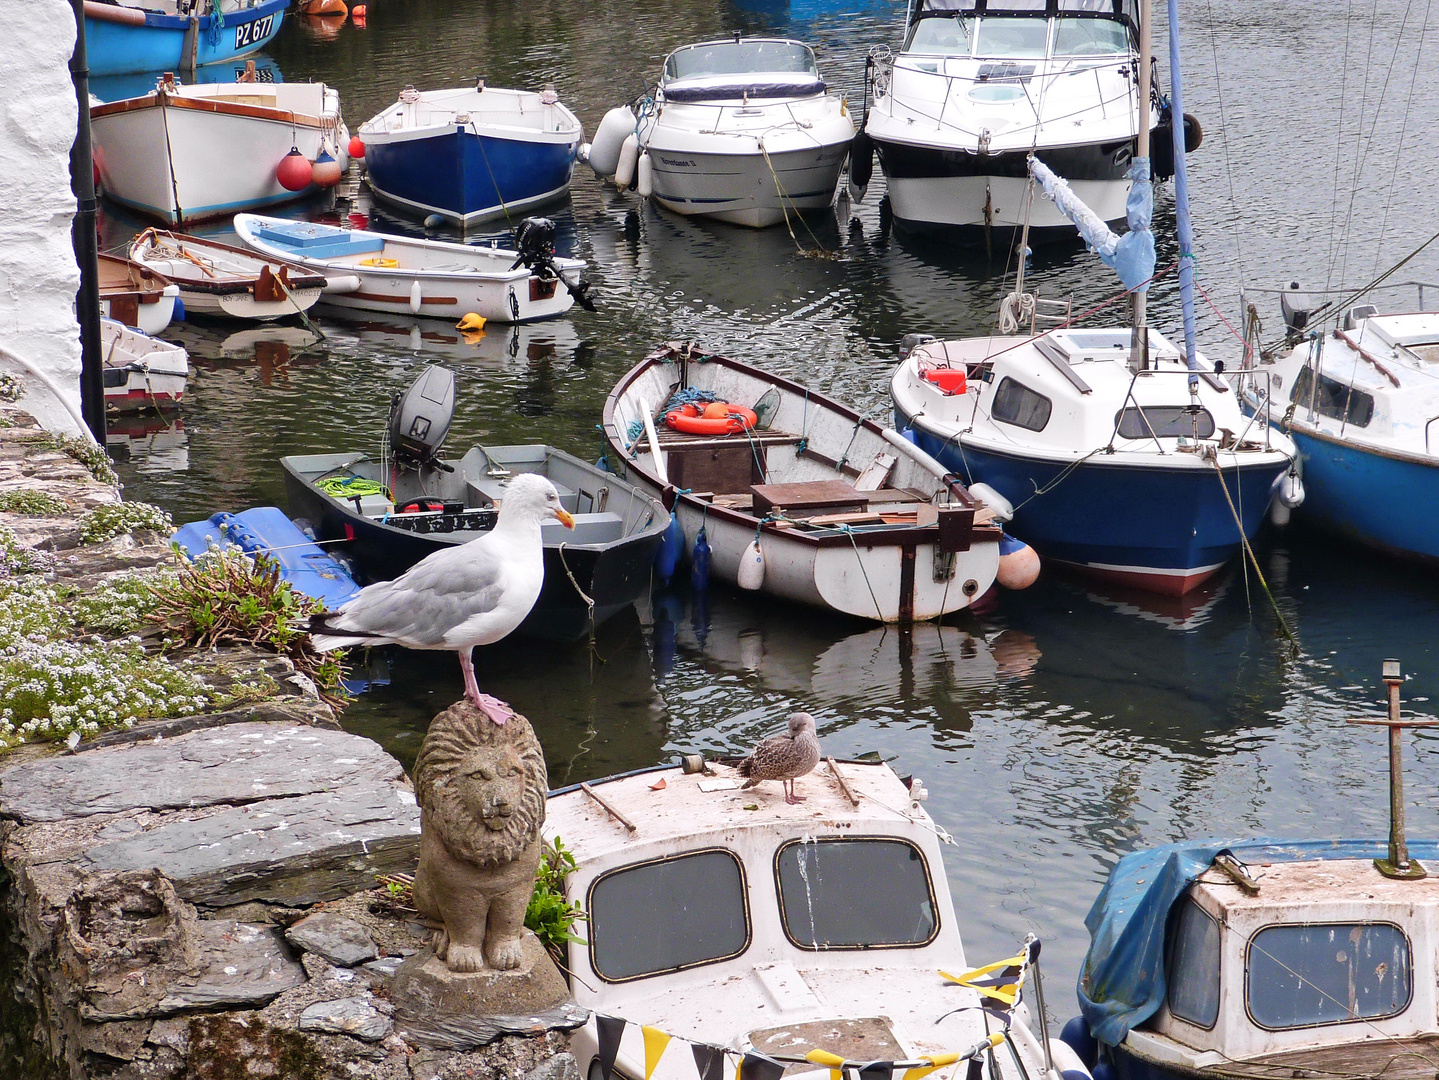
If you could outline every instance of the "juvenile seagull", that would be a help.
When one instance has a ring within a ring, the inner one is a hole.
[[[432,553],[395,580],[368,585],[336,612],[311,616],[309,627],[315,647],[321,651],[352,645],[396,644],[413,649],[458,651],[467,697],[498,725],[504,725],[512,712],[501,700],[479,692],[472,660],[473,647],[497,642],[511,633],[532,610],[545,579],[541,523],[553,517],[572,530],[575,521],[561,504],[554,486],[542,476],[522,473],[509,481],[493,529],[471,541]]]
[[[741,775],[749,778],[741,789],[748,789],[765,780],[780,780],[785,791],[786,803],[795,804],[806,798],[795,793],[795,779],[811,772],[821,759],[814,718],[807,713],[799,712],[790,715],[788,733],[772,736],[760,742],[751,754],[740,762],[736,769]]]

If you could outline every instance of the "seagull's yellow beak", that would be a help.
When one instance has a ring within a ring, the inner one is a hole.
[[[562,507],[554,509],[554,516],[562,525],[568,529],[574,529],[575,525],[574,517]]]

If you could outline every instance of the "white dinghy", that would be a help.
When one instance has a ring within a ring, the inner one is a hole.
[[[335,307],[456,320],[470,312],[497,323],[520,323],[559,316],[577,302],[591,311],[587,283],[579,279],[585,262],[556,256],[554,246],[555,223],[546,218],[525,218],[517,231],[517,250],[428,240],[241,213],[234,218],[234,229],[246,245],[271,257],[289,260],[327,277],[321,302]]]
[[[317,301],[327,279],[294,263],[265,257],[209,239],[150,228],[141,233],[131,244],[130,259],[163,275],[177,285],[187,313],[266,322],[305,311]]]
[[[104,398],[107,411],[134,412],[150,408],[172,408],[179,404],[185,390],[189,373],[188,353],[183,347],[157,339],[112,319],[101,318],[101,343],[103,364]]]
[[[1001,573],[1001,531],[946,469],[901,436],[798,384],[726,358],[671,343],[650,356],[624,376],[606,401],[602,420],[614,470],[671,507],[684,533],[684,549],[692,552],[702,529],[711,552],[711,573],[721,580],[804,604],[887,623],[926,620],[965,608],[988,591]],[[1008,566],[1032,554],[1023,548]],[[1004,577],[1020,587],[1033,581]]]
[[[793,214],[828,209],[836,193],[839,175],[856,130],[841,95],[829,92],[809,47],[794,40],[736,37],[732,40],[697,43],[675,51],[667,58],[654,97],[609,111],[597,131],[588,160],[598,176],[610,177],[680,214],[706,216],[755,228],[774,226]]]

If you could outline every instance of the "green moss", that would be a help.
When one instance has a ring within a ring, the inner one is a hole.
[[[17,376],[8,372],[0,372],[0,401],[11,402],[17,402],[23,392],[23,385]]]
[[[101,505],[83,515],[80,522],[82,544],[97,544],[122,535],[139,531],[153,531],[168,536],[174,531],[174,524],[168,512],[149,503],[138,502],[121,502]]]
[[[190,1021],[185,1080],[320,1080],[326,1075],[324,1059],[309,1039],[301,1033],[269,1025],[251,1016],[243,1020],[227,1015],[197,1016]]]
[[[68,514],[70,509],[67,503],[39,489],[27,488],[0,493],[0,512],[5,512],[33,516],[58,516]]]

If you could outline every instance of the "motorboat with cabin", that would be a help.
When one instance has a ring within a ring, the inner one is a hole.
[[[967,485],[983,484],[998,494],[1007,529],[1048,559],[1150,591],[1183,595],[1213,575],[1256,535],[1296,455],[1289,437],[1243,414],[1230,387],[1201,354],[1193,381],[1183,351],[1151,327],[1145,367],[1131,366],[1132,330],[1063,328],[1040,333],[922,341],[897,365],[890,384],[896,423]]]
[[[552,84],[537,92],[487,87],[481,79],[474,87],[420,91],[408,85],[400,93],[398,101],[364,123],[356,132],[363,143],[367,183],[378,198],[420,218],[434,213],[462,227],[520,213],[563,196],[568,189],[583,136],[580,120],[560,102]]]
[[[1439,313],[1402,307],[1382,312],[1374,303],[1356,305],[1334,313],[1334,323],[1318,319],[1318,297],[1302,293],[1295,286],[1283,295],[1288,341],[1276,351],[1255,350],[1254,370],[1235,376],[1236,389],[1246,407],[1295,440],[1307,498],[1301,512],[1306,519],[1344,537],[1393,554],[1431,561],[1439,559],[1439,334]]]
[[[458,459],[448,461],[439,455],[452,419],[455,397],[454,372],[433,364],[395,399],[380,452],[349,451],[287,456],[281,459],[290,516],[306,525],[316,538],[353,559],[363,583],[394,578],[434,551],[476,538],[495,524],[507,481],[519,472],[546,475],[575,519],[574,529],[542,527],[546,576],[541,595],[520,630],[532,636],[574,639],[631,604],[648,587],[654,555],[670,520],[666,509],[631,484],[559,449],[542,445],[473,446]]]
[[[1032,153],[1071,182],[1077,195],[1105,222],[1123,220],[1139,124],[1167,133],[1158,99],[1140,102],[1138,88],[1139,0],[909,0],[904,42],[897,54],[884,47],[872,48],[866,69],[866,108],[863,134],[856,140],[850,175],[859,195],[872,170],[871,153],[878,154],[895,220],[939,226],[1017,229],[1027,222],[1037,235],[1070,227],[1065,215],[1036,195],[1025,161]],[[1155,155],[1156,177],[1168,176],[1162,149]],[[1190,120],[1191,149],[1198,145],[1198,125]]]
[[[945,876],[940,843],[950,838],[924,810],[922,782],[898,777],[887,763],[826,761],[796,783],[806,802],[791,807],[773,782],[748,791],[735,768],[694,758],[683,767],[663,766],[552,791],[542,827],[549,843],[560,841],[579,863],[566,880],[567,898],[582,907],[588,920],[567,947],[565,963],[574,999],[593,1016],[571,1036],[571,1048],[586,1080],[707,1080],[730,1077],[818,1080],[837,1074],[918,1079],[930,1073],[993,1080],[1089,1080],[1089,1073],[1065,1043],[1047,1038],[1034,941],[1003,961],[969,970]]]
[[[713,576],[739,587],[856,617],[887,623],[929,620],[970,606],[997,582],[1021,589],[1034,581],[1024,568],[1033,553],[1006,538],[986,507],[976,502],[958,478],[921,449],[842,404],[797,383],[719,355],[672,342],[652,353],[622,377],[604,404],[603,425],[611,468],[672,509],[683,535],[683,551],[693,553],[703,538]]]
[[[84,0],[83,11],[88,69],[92,77],[164,71],[194,71],[197,67],[237,60],[260,50],[280,32],[289,0],[147,0],[125,3],[114,0]]]
[[[1437,723],[1400,716],[1398,692],[1402,677],[1398,660],[1383,662],[1390,695],[1389,715],[1353,721],[1390,727],[1391,834],[1388,841],[1345,839],[1223,839],[1188,841],[1130,853],[1118,862],[1085,921],[1093,938],[1078,981],[1081,1014],[1066,1025],[1062,1036],[1095,1073],[1113,1080],[1317,1080],[1336,1077],[1430,1080],[1439,1059],[1439,916],[1439,843],[1406,839],[1403,823],[1403,776],[1398,757],[1400,729]]]
[[[702,216],[762,229],[804,213],[829,209],[837,193],[839,176],[856,130],[844,98],[830,90],[820,74],[812,48],[798,41],[774,38],[745,38],[736,33],[733,39],[695,43],[676,50],[666,58],[654,95],[612,110],[603,118],[587,157],[594,171],[678,214]]]

